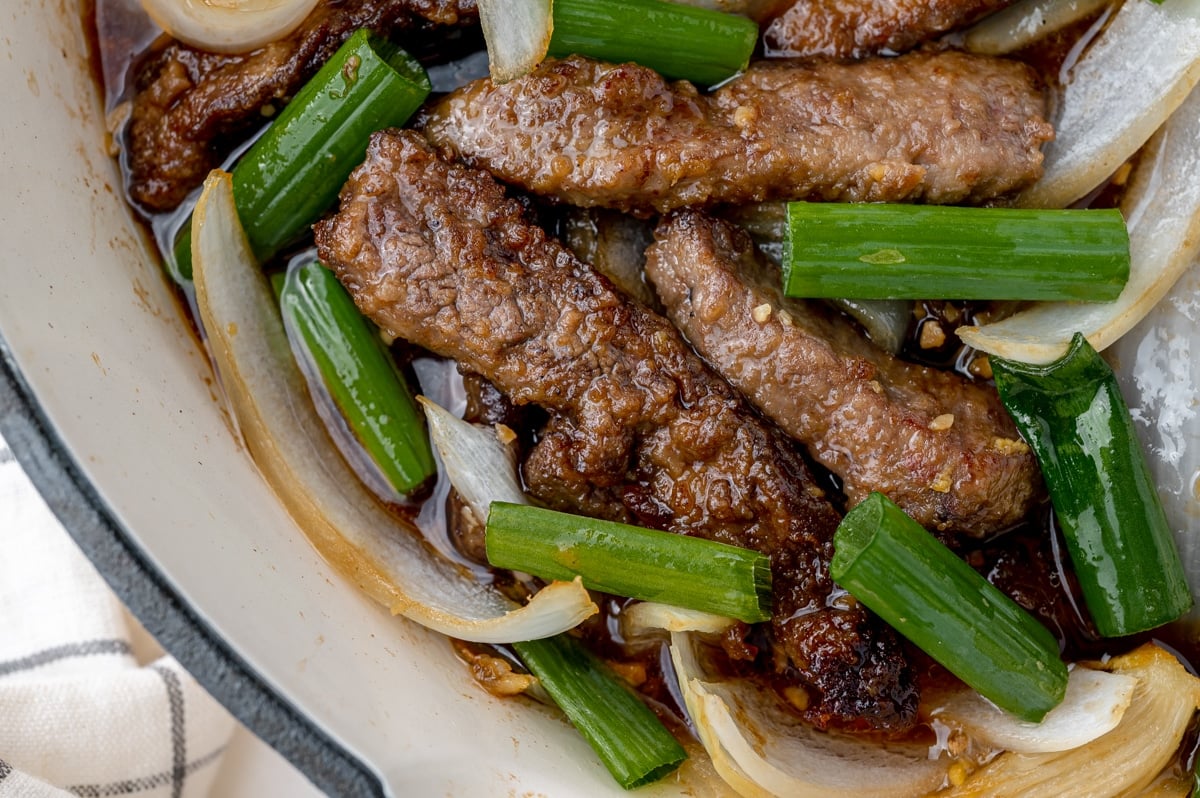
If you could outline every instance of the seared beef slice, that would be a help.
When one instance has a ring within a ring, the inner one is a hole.
[[[833,602],[828,566],[838,515],[822,497],[792,441],[753,412],[730,387],[703,364],[669,322],[628,299],[529,220],[523,205],[506,197],[503,188],[483,171],[441,160],[417,133],[387,130],[374,136],[365,161],[343,189],[339,213],[315,227],[320,255],[347,287],[361,309],[386,331],[458,361],[463,369],[484,376],[517,403],[541,405],[553,419],[526,464],[526,477],[535,495],[557,508],[580,509],[757,549],[770,556],[774,575],[774,620],[769,629],[782,675],[810,690],[810,720],[858,728],[900,729],[912,723],[917,695],[894,633],[855,603]]]
[[[130,198],[150,212],[175,209],[219,162],[221,155],[215,144],[224,136],[246,136],[265,121],[264,106],[285,102],[303,85],[354,31],[364,26],[384,35],[433,24],[450,25],[476,18],[475,0],[339,0],[319,3],[298,29],[287,37],[244,55],[227,55],[204,52],[174,41],[152,56],[140,68],[129,121],[127,154]]]
[[[851,505],[866,498],[871,491],[882,491],[928,528],[980,536],[1005,529],[1021,521],[1043,494],[1036,461],[1006,414],[994,390],[954,374],[902,361],[875,347],[847,320],[819,303],[784,299],[778,268],[761,257],[744,231],[699,212],[683,211],[660,222],[645,268],[670,318],[709,363],[782,428],[809,447],[819,461],[842,478]]]
[[[820,55],[844,58],[886,52],[904,52],[937,35],[963,27],[988,14],[1012,4],[1013,0],[798,0],[771,23],[763,34],[767,50],[777,55],[798,56]]]
[[[1041,144],[1053,137],[1033,71],[1021,63],[954,52],[922,53],[860,62],[759,62],[711,95],[701,95],[689,82],[668,83],[652,70],[632,64],[615,66],[578,57],[545,62],[527,76],[498,86],[482,79],[451,94],[433,107],[424,124],[426,134],[440,149],[540,195],[581,206],[601,206],[645,214],[689,206],[782,199],[978,203],[1022,189],[1042,175]]]

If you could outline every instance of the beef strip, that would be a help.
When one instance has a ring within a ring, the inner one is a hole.
[[[286,100],[303,85],[355,30],[366,27],[388,36],[405,29],[420,29],[434,24],[451,25],[475,18],[475,0],[331,0],[319,4],[299,28],[287,37],[244,55],[213,54],[173,41],[146,60],[139,68],[127,131],[126,162],[130,198],[147,211],[160,212],[176,208],[219,162],[222,155],[215,143],[225,136],[243,136],[265,121],[263,109]]]
[[[498,86],[485,78],[454,92],[433,107],[422,122],[428,138],[442,150],[535,193],[579,206],[602,206],[646,215],[688,206],[784,199],[979,203],[1022,189],[1042,175],[1041,145],[1054,135],[1044,116],[1044,100],[1031,69],[1015,62],[954,52],[921,53],[849,64],[830,62],[760,62],[710,95],[702,95],[688,82],[669,83],[649,69],[633,64],[616,66],[578,57],[543,63],[529,75]]]
[[[532,493],[554,507],[586,511],[617,520],[631,520],[757,549],[770,555],[774,578],[773,661],[784,678],[809,690],[811,722],[854,728],[903,729],[913,722],[917,695],[895,634],[854,602],[830,601],[835,592],[827,569],[838,515],[822,497],[797,449],[777,428],[762,421],[727,384],[706,367],[667,321],[630,299],[532,223],[524,207],[483,171],[441,160],[418,133],[388,130],[373,137],[366,160],[343,189],[339,213],[314,227],[320,256],[339,276],[363,312],[388,332],[458,361],[461,368],[484,376],[517,403],[541,405],[552,417],[524,468]]]
[[[994,390],[955,374],[903,361],[873,346],[850,322],[821,304],[783,298],[778,268],[759,254],[749,236],[736,226],[695,211],[683,211],[661,221],[647,255],[646,270],[670,318],[709,363],[782,428],[809,447],[817,460],[842,478],[847,499],[854,505],[876,490],[886,494],[922,524],[937,530],[981,536],[1003,530],[1021,522],[1043,495],[1036,459],[1020,438]]]
[[[1015,0],[798,0],[769,24],[764,33],[764,43],[768,54],[787,56],[808,56],[819,55],[840,58],[857,58],[876,53],[901,53],[943,33],[960,28],[1011,4]]]

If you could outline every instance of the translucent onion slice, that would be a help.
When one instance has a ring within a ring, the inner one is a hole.
[[[369,595],[392,610],[434,630],[469,642],[502,643],[547,637],[568,630],[598,610],[580,583],[552,583],[521,608],[489,586],[476,583],[468,574],[433,552],[412,528],[385,512],[355,475],[329,439],[309,399],[304,379],[293,359],[273,295],[249,249],[234,207],[230,174],[216,170],[207,179],[193,218],[193,249],[197,303],[223,386],[248,447],[267,482],[321,555]]]
[[[1000,55],[1012,52],[1031,45],[1043,38],[1085,18],[1111,4],[1113,0],[1024,0],[987,17],[966,32],[963,37],[963,47],[973,52],[991,55]]]
[[[1103,183],[1148,140],[1188,95],[1200,78],[1200,0],[1171,0],[1160,5],[1146,0],[1125,1],[1106,29],[1075,66],[1053,119],[1057,138],[1046,146],[1045,175],[1019,198],[1021,204],[1031,207],[1065,207]]]
[[[995,798],[1046,796],[1056,798],[1082,798],[1086,796],[1133,795],[1156,782],[1164,771],[1175,759],[1181,742],[1200,703],[1200,680],[1188,673],[1173,656],[1158,646],[1149,644],[1108,662],[1103,668],[1114,673],[1134,677],[1137,681],[1132,700],[1117,728],[1086,745],[1065,752],[1037,754],[1003,753],[951,790],[939,794],[939,798],[964,798],[985,795]]]
[[[655,602],[639,602],[625,607],[620,616],[622,634],[626,637],[641,637],[656,631],[677,632],[698,632],[704,634],[720,634],[735,623],[735,619],[695,610],[682,608]]]
[[[1148,464],[1176,541],[1197,605],[1182,623],[1193,627],[1186,634],[1200,637],[1200,536],[1192,532],[1200,527],[1200,406],[1197,402],[1197,388],[1200,384],[1200,339],[1195,332],[1200,328],[1200,260],[1196,261],[1168,294],[1135,328],[1121,338],[1108,351],[1148,453]]]
[[[707,681],[698,655],[696,638],[690,632],[671,633],[671,657],[689,715],[718,773],[743,796],[787,796],[791,798],[902,798],[927,795],[943,783],[948,767],[944,760],[928,760],[926,746],[884,744],[819,732],[799,722],[794,715],[781,708],[776,694],[745,681]]]
[[[141,0],[143,8],[159,27],[176,39],[203,50],[224,53],[245,53],[286,36],[298,27],[317,4],[318,0]]]
[[[993,324],[962,328],[957,332],[964,342],[984,352],[1029,363],[1048,363],[1063,355],[1074,332],[1081,331],[1098,351],[1106,348],[1128,331],[1156,305],[1200,254],[1200,147],[1200,91],[1193,92],[1149,143],[1133,175],[1122,207],[1129,227],[1131,254],[1130,279],[1118,300],[1107,303],[1041,303]],[[1136,0],[1126,5],[1151,5],[1145,0]],[[1200,48],[1200,30],[1195,37]]]
[[[469,423],[423,396],[416,398],[424,410],[429,426],[431,439],[441,458],[449,480],[461,497],[481,521],[487,519],[491,502],[496,501],[524,504],[529,503],[520,486],[514,451],[500,441],[493,429]]]
[[[938,700],[932,716],[964,731],[974,740],[998,749],[1022,753],[1043,753],[1065,751],[1087,744],[1116,727],[1129,705],[1138,680],[1132,676],[1077,666],[1070,673],[1065,697],[1061,703],[1047,714],[1041,723],[1026,722],[1000,709],[973,690],[964,689]]]
[[[491,79],[497,83],[503,83],[528,73],[545,58],[553,32],[552,0],[478,0],[477,4],[489,59]]]

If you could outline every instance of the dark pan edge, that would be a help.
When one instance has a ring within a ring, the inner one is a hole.
[[[366,765],[343,749],[273,689],[186,604],[125,531],[72,459],[35,399],[4,341],[0,336],[0,433],[54,514],[111,587],[145,627],[231,714],[303,772],[319,789],[332,796],[385,796],[381,781]]]

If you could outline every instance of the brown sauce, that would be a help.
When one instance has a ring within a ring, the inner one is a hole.
[[[961,552],[969,563],[1034,613],[1057,637],[1067,659],[1090,659],[1127,650],[1148,639],[1158,639],[1173,647],[1186,660],[1200,663],[1200,641],[1170,628],[1119,641],[1099,639],[1092,628],[1074,580],[1051,509],[1042,506],[1024,525]],[[602,611],[575,631],[599,658],[646,698],[648,703],[679,736],[688,736],[686,717],[663,642],[627,640],[621,629],[621,614],[628,600],[604,595],[597,599]],[[155,46],[158,34],[133,0],[95,0],[84,8],[92,43],[92,64],[109,112],[119,117],[121,104],[127,100],[138,59]],[[902,356],[924,364],[957,371],[973,379],[988,381],[991,375],[985,359],[958,343],[956,329],[984,318],[1014,310],[990,303],[916,302]],[[469,569],[481,581],[498,584],[506,593],[520,598],[536,587],[485,566],[471,535],[459,523],[441,474],[442,485],[436,486],[422,503],[388,505],[391,510],[419,526],[438,551]],[[1080,38],[1095,33],[1101,20],[1098,16],[1080,23],[1017,55],[1035,67],[1052,87],[1078,54]],[[711,664],[729,676],[764,679],[755,663],[762,649],[761,631],[740,626],[712,648]],[[476,669],[503,683],[505,665],[520,674],[520,662],[509,649],[456,642],[460,657]],[[184,206],[175,212],[142,218],[163,251],[168,250],[189,212]],[[418,53],[426,63],[447,62],[480,48],[477,33],[457,33],[446,49]],[[1086,200],[1093,208],[1119,205],[1126,169]],[[951,678],[917,650],[910,651],[925,684]],[[1200,732],[1194,727],[1181,752],[1181,766],[1193,768]],[[835,501],[841,492],[836,477],[809,461]],[[780,687],[781,696],[801,712],[803,699]],[[916,739],[933,742],[929,727],[918,727]],[[293,253],[286,253],[267,268],[279,269]],[[534,431],[528,425],[519,433],[531,441]],[[230,157],[241,149],[230,143]],[[457,379],[446,370],[443,380]],[[185,291],[182,306],[189,307]]]

